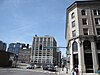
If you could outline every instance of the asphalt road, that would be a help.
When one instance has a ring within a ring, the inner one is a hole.
[[[9,68],[0,68],[0,75],[60,75],[54,72],[46,71],[39,69],[32,70],[24,69],[17,69],[13,68],[15,69],[11,68],[13,69]]]

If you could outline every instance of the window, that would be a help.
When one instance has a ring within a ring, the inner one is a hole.
[[[85,10],[82,10],[81,13],[81,15],[86,15],[86,14]]]
[[[98,15],[100,15],[100,10],[98,10]]]
[[[83,29],[83,34],[86,35],[88,35],[88,29],[86,28]]]
[[[100,25],[100,18],[95,18],[95,23],[96,25]]]
[[[74,41],[72,45],[72,48],[74,52],[78,51],[78,46],[76,41]]]
[[[95,29],[97,30],[97,35],[100,35],[100,28]]]
[[[74,11],[71,15],[72,20],[75,16]]]
[[[97,11],[95,10],[93,10],[94,15],[97,15]]]
[[[91,42],[87,40],[86,39],[83,43],[83,46],[84,50],[91,50]]]
[[[100,15],[100,10],[93,10],[94,15]]]
[[[75,37],[76,35],[76,30],[72,31],[72,36]]]
[[[72,22],[72,27],[75,27],[75,21]]]
[[[85,25],[87,25],[87,19],[85,18],[82,19],[82,24]]]
[[[96,46],[97,50],[100,50],[100,41],[99,39],[96,43]]]

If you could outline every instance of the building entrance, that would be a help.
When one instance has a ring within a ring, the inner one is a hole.
[[[73,64],[74,68],[77,67],[78,67],[78,54],[73,54]]]
[[[88,73],[93,73],[93,64],[92,57],[92,53],[85,53],[84,56],[85,61],[86,71]]]

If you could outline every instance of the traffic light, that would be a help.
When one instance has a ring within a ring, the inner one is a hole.
[[[42,44],[40,44],[39,49],[42,50]]]

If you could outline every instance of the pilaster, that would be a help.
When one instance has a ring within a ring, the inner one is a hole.
[[[80,40],[79,44],[78,42],[78,53],[79,63],[78,68],[79,66],[79,71],[83,73],[87,72],[86,71],[84,58],[84,53],[83,44],[83,40]]]
[[[71,56],[70,54],[70,73],[72,69],[74,67],[73,64],[73,52],[72,48],[72,44],[71,42],[70,52]]]
[[[96,72],[98,68],[97,55],[95,42],[93,41],[91,41],[91,45],[92,53],[93,64],[93,68],[94,72]]]

